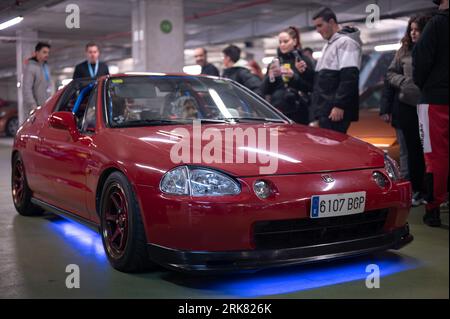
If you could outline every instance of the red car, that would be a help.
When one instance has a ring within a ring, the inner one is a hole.
[[[232,81],[211,77],[153,74],[125,74],[100,78],[95,84],[85,80],[74,81],[59,91],[44,105],[35,111],[18,130],[12,153],[12,194],[16,210],[23,215],[39,215],[45,210],[89,224],[99,229],[108,259],[114,268],[127,272],[141,271],[157,264],[180,271],[227,271],[282,266],[370,253],[382,250],[401,248],[412,240],[407,222],[410,206],[411,191],[409,182],[400,179],[396,164],[380,150],[369,144],[346,135],[293,123],[261,98]]]

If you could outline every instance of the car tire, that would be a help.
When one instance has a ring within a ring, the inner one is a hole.
[[[20,154],[17,153],[14,157],[12,162],[11,183],[11,187],[13,202],[17,212],[21,215],[26,216],[39,216],[43,214],[44,210],[31,202],[32,192],[29,187],[27,181],[24,164]]]
[[[17,117],[13,117],[8,121],[6,125],[5,130],[6,135],[10,137],[14,137],[18,129],[18,119]]]
[[[125,175],[119,172],[113,172],[107,179],[103,187],[100,202],[100,229],[104,248],[109,261],[114,268],[122,272],[139,272],[151,269],[155,267],[154,263],[150,261],[147,249],[147,239],[138,202],[131,186]]]

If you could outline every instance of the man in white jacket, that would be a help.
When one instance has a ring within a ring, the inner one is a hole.
[[[322,51],[322,56],[319,60],[316,66],[316,73],[313,94],[312,96],[313,100],[312,104],[313,108],[314,119],[319,122],[320,127],[344,133],[346,133],[352,121],[357,121],[359,113],[359,72],[361,64],[361,57],[362,53],[361,44],[360,33],[358,29],[351,27],[340,28],[335,14],[330,8],[323,8],[312,18],[316,29],[327,42]]]

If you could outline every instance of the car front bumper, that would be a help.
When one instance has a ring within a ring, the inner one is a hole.
[[[325,184],[321,178],[321,174],[308,174],[297,176],[271,176],[265,178],[278,187],[278,194],[273,198],[261,201],[252,190],[252,186],[259,177],[241,178],[242,193],[237,196],[198,198],[160,194],[152,188],[139,185],[137,187],[148,243],[181,251],[242,251],[283,249],[308,246],[357,238],[363,238],[391,232],[406,225],[411,203],[411,187],[409,181],[400,181],[390,184],[385,190],[378,187],[372,177],[373,170],[334,172],[335,184]],[[364,213],[334,218],[321,218],[311,219],[310,214],[311,196],[317,194],[334,194],[354,192],[363,190],[367,193]],[[322,231],[333,227],[333,232],[322,236]],[[374,228],[366,231],[366,227],[358,227],[363,224]],[[310,233],[310,227],[315,228]]]
[[[168,248],[152,244],[148,245],[149,253],[153,261],[165,267],[182,272],[209,273],[218,273],[251,270],[258,270],[268,268],[294,265],[341,258],[368,254],[389,249],[399,249],[412,241],[413,237],[409,232],[409,227],[407,223],[406,225],[389,232],[374,236],[338,242],[302,247],[289,248],[285,249],[261,250],[229,251],[217,252],[219,251],[187,251]]]

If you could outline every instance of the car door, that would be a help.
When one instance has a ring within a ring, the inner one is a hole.
[[[86,195],[89,190],[86,185],[87,166],[91,155],[90,146],[92,141],[87,130],[83,131],[82,129],[85,111],[89,109],[89,105],[95,105],[97,90],[95,86],[91,91],[91,94],[84,97],[81,102],[83,113],[78,115],[79,128],[81,137],[74,141],[72,135],[66,130],[54,128],[49,125],[45,126],[42,131],[42,137],[40,143],[41,155],[41,166],[47,182],[53,188],[46,191],[46,196],[50,203],[58,207],[78,215],[86,219],[90,218],[86,205]]]

